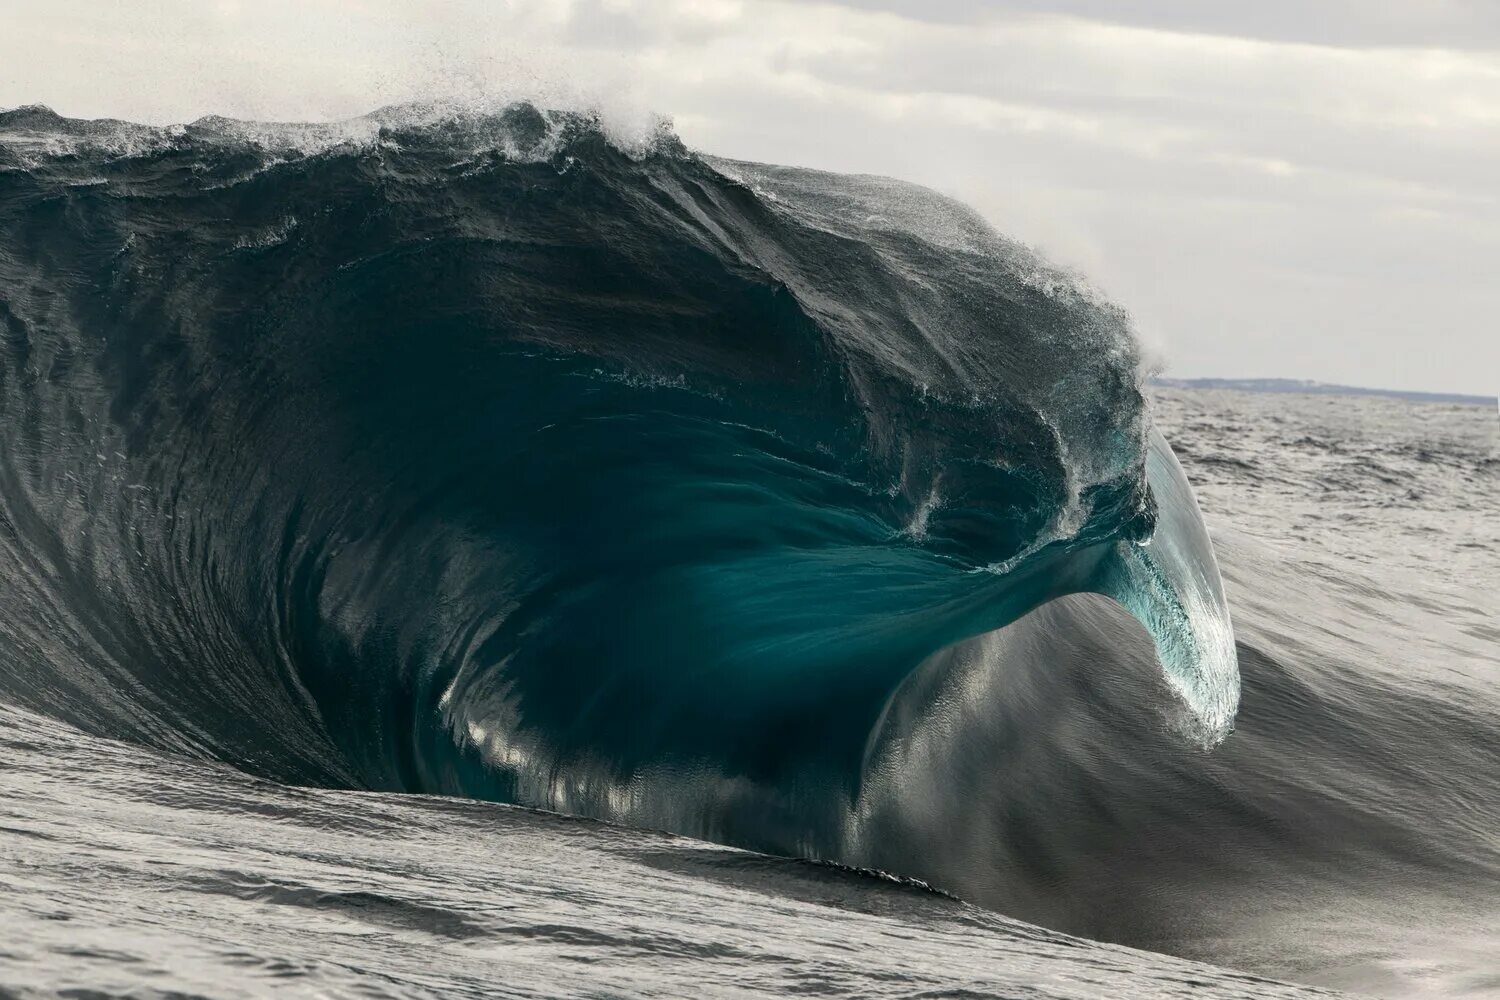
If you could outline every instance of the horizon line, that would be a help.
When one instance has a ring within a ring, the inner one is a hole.
[[[1165,387],[1194,389],[1215,388],[1246,391],[1339,395],[1371,395],[1431,402],[1452,402],[1500,409],[1500,396],[1450,391],[1404,389],[1353,385],[1312,379],[1283,377],[1239,377],[1209,376],[1189,377],[1155,374],[1148,377],[1148,383]]]

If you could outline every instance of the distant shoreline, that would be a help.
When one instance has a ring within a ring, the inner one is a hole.
[[[1152,386],[1185,389],[1217,389],[1249,392],[1333,395],[1380,396],[1419,402],[1470,405],[1484,407],[1494,410],[1500,405],[1496,397],[1450,393],[1427,392],[1360,387],[1284,378],[1241,379],[1229,378],[1181,378],[1157,377],[1150,380]]]

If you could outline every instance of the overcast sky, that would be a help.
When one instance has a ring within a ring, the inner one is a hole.
[[[900,176],[966,199],[1002,229],[1083,273],[1132,312],[1145,340],[1162,351],[1172,375],[1289,376],[1381,386],[1494,394],[1500,387],[1500,0],[856,0],[825,4],[738,0],[221,0],[7,0],[0,21],[0,107],[42,102],[69,116],[117,116],[163,124],[215,113],[241,117],[318,119],[349,116],[410,97],[539,94],[560,102],[599,101],[624,123],[652,110],[671,117],[688,145],[726,156]]]

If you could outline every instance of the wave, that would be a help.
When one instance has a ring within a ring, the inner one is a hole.
[[[170,129],[65,119],[38,107],[0,114],[0,413],[8,432],[0,467],[0,587],[9,615],[0,636],[0,696],[98,734],[217,759],[280,781],[487,797],[822,858],[850,854],[873,791],[936,710],[928,677],[978,645],[1019,646],[1040,663],[1067,655],[1068,625],[1038,629],[1035,609],[1076,593],[1107,594],[1147,629],[1187,739],[1212,745],[1231,728],[1240,694],[1235,647],[1215,559],[1187,482],[1143,403],[1137,349],[1124,314],[950,200],[907,184],[702,158],[662,128],[635,144],[612,141],[592,117],[515,105],[489,115],[407,107],[332,126],[260,125],[212,119]]]

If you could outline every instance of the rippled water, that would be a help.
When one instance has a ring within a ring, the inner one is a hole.
[[[1200,503],[1219,525],[1253,535],[1294,560],[1332,558],[1363,568],[1395,584],[1395,573],[1412,575],[1411,584],[1491,599],[1481,605],[1493,619],[1495,587],[1500,586],[1500,421],[1493,410],[1474,406],[1410,402],[1400,398],[1339,396],[1160,389],[1156,394],[1156,416],[1191,475]]]
[[[20,994],[105,995],[509,996],[806,996],[834,997],[986,996],[1056,998],[1157,997],[1286,997],[1305,992],[1247,975],[1083,941],[1002,918],[915,885],[809,863],[779,860],[670,836],[457,799],[298,789],[254,780],[239,773],[96,741],[27,713],[3,710],[4,800],[0,807],[0,978]]]

